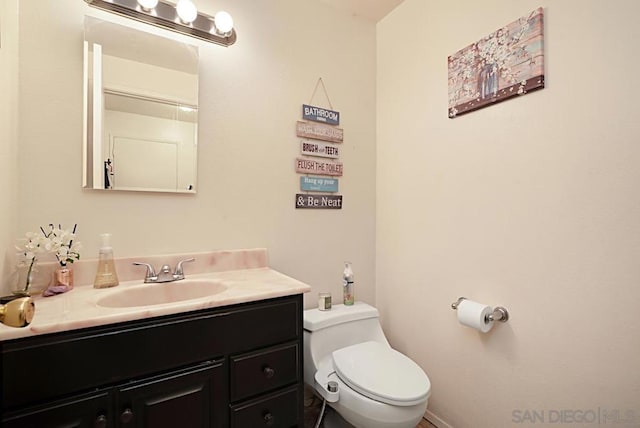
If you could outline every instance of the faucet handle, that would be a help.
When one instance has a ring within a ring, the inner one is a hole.
[[[157,274],[156,274],[155,270],[151,264],[139,262],[134,262],[131,264],[135,265],[146,266],[147,270],[146,272],[144,281],[147,282],[153,282],[158,279],[157,278]]]
[[[178,262],[174,273],[174,277],[179,277],[177,278],[183,279],[184,278],[183,263],[196,261],[195,260],[195,258],[190,258]]]

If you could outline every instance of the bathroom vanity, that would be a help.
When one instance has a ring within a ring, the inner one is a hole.
[[[78,321],[83,317],[81,308],[73,311],[54,329],[47,314],[40,314],[43,322],[37,327],[40,306],[73,307],[83,301],[82,308],[101,301],[93,295],[107,296],[122,290],[106,291],[77,287],[65,295],[36,299],[36,316],[32,325],[26,329],[0,329],[0,347],[2,378],[2,426],[6,428],[83,427],[109,428],[124,427],[156,428],[253,427],[303,427],[302,294],[310,289],[307,285],[265,267],[213,274],[226,288],[225,292],[176,305],[164,304],[146,308],[103,308],[96,304],[84,314],[94,313],[92,320]],[[73,299],[75,303],[62,303],[64,298]]]
[[[2,398],[3,426],[7,428],[40,427],[239,427],[285,427],[302,426],[302,354],[301,295],[251,303],[62,333],[13,340],[2,344]]]
[[[40,427],[239,427],[285,427],[302,426],[302,297],[298,295],[264,301],[69,332],[13,340],[2,344],[2,400],[3,426],[7,428]]]

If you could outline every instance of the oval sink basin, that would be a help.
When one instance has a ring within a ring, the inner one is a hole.
[[[200,280],[185,279],[179,281],[154,284],[147,284],[137,285],[121,289],[101,298],[97,302],[98,305],[104,307],[119,308],[128,307],[149,306],[165,304],[197,299],[218,294],[227,289],[226,286],[217,281],[204,279]]]

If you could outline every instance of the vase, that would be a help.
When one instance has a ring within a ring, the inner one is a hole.
[[[478,82],[480,97],[482,99],[492,98],[496,97],[498,90],[498,68],[497,64],[493,63],[489,63],[484,65],[478,76]]]
[[[67,266],[63,266],[55,269],[53,273],[53,277],[52,282],[50,286],[66,286],[68,291],[69,290],[73,289],[73,269]]]
[[[11,291],[13,295],[23,297],[37,294],[42,291],[42,287],[38,290],[34,290],[33,283],[34,275],[36,270],[35,267],[35,258],[28,264],[19,266],[13,273],[10,282],[12,285]]]

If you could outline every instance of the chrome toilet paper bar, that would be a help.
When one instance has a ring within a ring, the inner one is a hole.
[[[458,306],[462,301],[466,299],[466,297],[459,297],[456,302],[452,303],[451,305],[452,309],[457,310]]]
[[[500,306],[496,306],[498,307],[493,308],[493,312],[486,317],[486,321],[490,321],[505,322],[509,320],[509,314],[506,308]],[[456,302],[451,303],[451,309],[457,310],[458,306],[462,301],[468,299],[465,297],[459,297]]]

